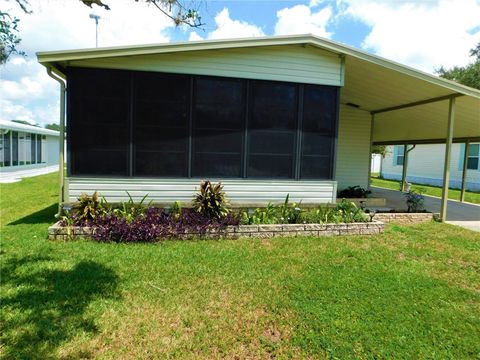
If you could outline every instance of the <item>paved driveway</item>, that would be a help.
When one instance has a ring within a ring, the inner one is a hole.
[[[463,203],[453,200],[448,200],[447,219],[447,223],[451,223],[457,225],[476,231],[480,231],[480,205],[468,203]],[[398,209],[406,209],[405,197],[403,193],[399,191],[392,190],[374,187],[371,187],[373,197],[386,198],[387,202],[386,207]],[[440,212],[441,200],[442,199],[425,195],[425,207],[428,211],[435,212]]]

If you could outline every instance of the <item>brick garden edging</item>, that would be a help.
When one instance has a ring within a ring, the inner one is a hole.
[[[191,233],[178,234],[176,238],[180,239],[201,238],[208,238],[217,239],[221,238],[228,239],[233,239],[245,237],[266,238],[285,236],[318,236],[359,235],[370,235],[382,233],[384,230],[384,223],[376,221],[365,223],[347,223],[325,224],[284,224],[262,225],[248,225],[228,226],[222,229],[213,229],[203,234]],[[95,231],[90,227],[64,227],[58,222],[48,228],[48,236],[50,240],[60,240],[64,241],[68,240],[87,239],[91,238],[92,231]]]
[[[438,217],[438,214],[432,213],[376,213],[374,217],[375,220],[385,223],[396,223],[404,225],[430,222]]]

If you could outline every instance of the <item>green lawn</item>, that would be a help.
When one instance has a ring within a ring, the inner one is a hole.
[[[21,183],[1,185],[1,338],[0,357],[7,359],[67,359],[90,358],[110,359],[153,358],[203,359],[224,358],[358,358],[473,359],[480,355],[480,234],[438,223],[407,227],[390,226],[385,234],[371,237],[294,238],[263,240],[199,241],[172,241],[162,244],[105,244],[86,241],[72,242],[50,242],[46,240],[47,230],[56,210],[56,174],[23,180]]]
[[[421,192],[425,195],[429,195],[438,197],[442,196],[442,187],[431,186],[420,184],[412,184],[412,190],[419,192]],[[373,186],[390,189],[396,190],[400,190],[400,181],[383,179],[376,177],[371,177],[371,185]],[[473,203],[480,204],[480,193],[467,191],[465,193],[465,201]],[[460,200],[460,190],[454,189],[449,189],[449,199]]]

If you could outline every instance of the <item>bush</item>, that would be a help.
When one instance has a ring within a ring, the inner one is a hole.
[[[340,198],[367,198],[371,193],[371,191],[363,188],[357,185],[358,186],[354,186],[348,187],[340,191],[339,191],[337,196]]]
[[[75,207],[77,217],[86,222],[95,219],[99,215],[105,213],[107,206],[106,202],[103,198],[99,200],[99,196],[98,192],[94,192],[91,197],[85,193],[81,194]]]
[[[424,204],[424,197],[421,193],[417,193],[413,191],[410,190],[409,192],[405,194],[407,207],[407,212],[420,212],[425,211]]]
[[[204,216],[211,219],[220,219],[226,216],[229,212],[227,199],[221,183],[214,185],[208,180],[201,182],[200,187],[192,202],[193,208],[198,212]]]

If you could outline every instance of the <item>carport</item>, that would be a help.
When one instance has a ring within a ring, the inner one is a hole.
[[[465,143],[467,155],[469,142],[480,142],[480,91],[427,73],[368,54],[363,53],[363,58],[346,53],[345,62],[346,67],[345,86],[342,90],[342,102],[369,112],[371,116],[371,145],[405,145],[405,153],[403,179],[402,183],[405,183],[408,158],[408,145],[445,143],[443,187],[440,211],[441,220],[446,221],[451,149],[452,142]],[[467,169],[467,161],[464,162],[462,185],[462,200]]]

